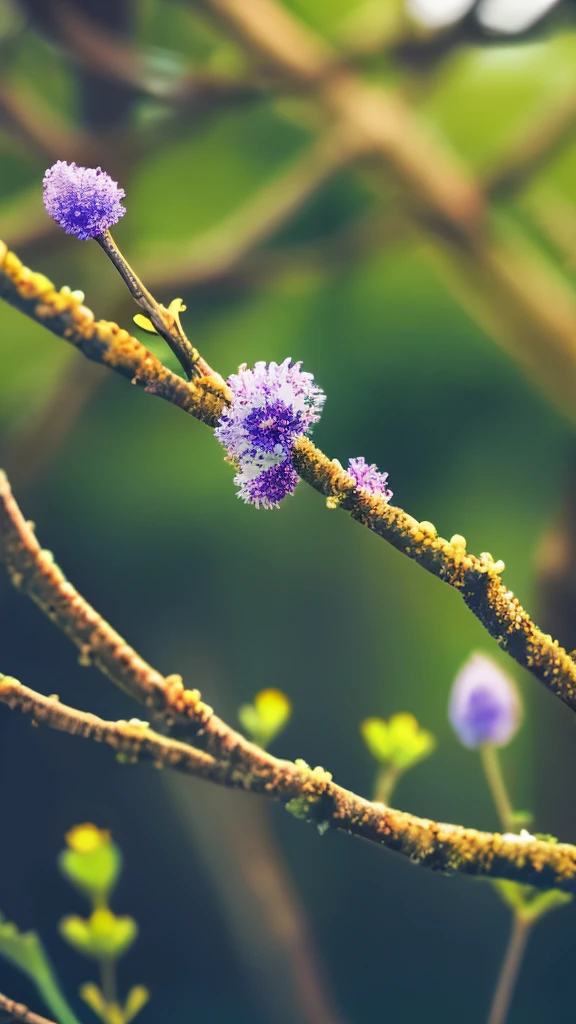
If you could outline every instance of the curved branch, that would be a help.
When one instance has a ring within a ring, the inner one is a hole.
[[[283,802],[293,814],[316,824],[322,832],[330,827],[376,843],[432,870],[488,878],[506,878],[543,888],[557,887],[570,891],[576,889],[576,847],[569,844],[548,842],[531,837],[525,838],[510,834],[486,833],[458,826],[431,821],[372,802],[337,785],[326,770],[280,759],[250,743],[250,757],[241,766],[233,758],[219,760],[182,742],[155,733],[145,723],[104,721],[96,716],[61,704],[56,696],[45,697],[10,677],[0,677],[0,702],[31,716],[35,723],[110,746],[123,761],[149,760],[159,767],[167,767],[229,787],[241,789]]]
[[[333,462],[305,438],[294,447],[294,463],[300,476],[320,493],[333,499],[356,519],[434,575],[460,592],[466,604],[497,643],[571,709],[576,711],[576,662],[558,642],[540,630],[499,577],[504,565],[485,552],[478,557],[467,552],[465,538],[456,534],[448,541],[438,536],[435,528],[430,522],[420,522],[399,508],[370,498],[354,487],[352,479],[337,462]],[[114,324],[95,320],[92,312],[67,293],[57,292],[47,278],[24,267],[15,255],[6,250],[0,254],[0,296],[77,347],[89,357],[129,377],[147,391],[156,394],[213,427],[230,397],[223,379],[215,373],[190,383],[167,370],[141,343]],[[125,642],[106,625],[113,635],[102,657],[93,643],[94,615],[101,625],[101,617],[80,598],[56,567],[46,573],[46,561],[34,536],[22,538],[23,517],[19,514],[20,542],[14,545],[10,557],[0,554],[18,580],[23,569],[18,560],[26,555],[27,591],[82,649],[85,644],[96,651],[95,660],[104,671],[141,701],[143,690],[137,680],[140,664],[130,679],[119,679],[115,647]],[[155,710],[166,710],[166,698],[161,675],[156,682],[146,682],[144,701]],[[2,484],[2,518],[6,529],[18,506],[5,500],[9,489],[5,478]],[[72,591],[85,610],[82,619],[70,619],[66,595]],[[65,584],[63,608],[60,618],[53,614],[52,599]],[[137,683],[138,695],[129,688]]]

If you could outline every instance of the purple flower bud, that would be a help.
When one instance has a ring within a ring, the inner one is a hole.
[[[290,460],[291,450],[297,438],[306,435],[313,423],[318,421],[325,398],[324,394],[314,383],[313,375],[302,371],[300,362],[293,364],[288,357],[282,364],[258,362],[252,370],[244,366],[227,380],[232,393],[232,405],[225,409],[214,434],[226,449],[228,458],[237,465],[239,471],[234,481],[239,488],[238,497],[258,507],[269,508],[278,507],[281,500],[295,489],[298,478]]]
[[[73,234],[83,241],[98,236],[117,222],[126,212],[120,201],[126,194],[101,167],[93,168],[78,167],[75,163],[68,164],[64,161],[58,161],[47,170],[43,180],[44,190],[44,205],[47,212],[68,234]]]
[[[458,673],[452,689],[449,705],[449,718],[458,738],[466,747],[475,748],[485,744],[501,747],[508,744],[518,729],[521,717],[521,704],[514,681],[490,658],[480,653],[474,653]]]
[[[380,472],[375,464],[367,464],[363,457],[349,459],[347,471],[355,480],[357,487],[374,497],[389,501],[393,493],[387,485],[388,473],[384,473]]]

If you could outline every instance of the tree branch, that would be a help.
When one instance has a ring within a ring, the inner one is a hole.
[[[0,241],[0,296],[55,334],[73,345],[91,360],[111,368],[148,392],[164,398],[207,423],[216,424],[228,392],[222,378],[206,367],[209,372],[193,381],[186,381],[168,369],[134,337],[113,322],[95,321],[93,312],[81,303],[67,288],[57,291],[49,279],[25,267],[14,253],[9,251],[4,243]]]
[[[428,820],[369,801],[337,785],[326,770],[279,759],[251,743],[249,760],[240,765],[234,758],[218,760],[182,742],[157,734],[144,723],[104,721],[96,716],[61,704],[56,697],[45,697],[10,677],[0,677],[0,702],[31,716],[35,723],[108,745],[125,761],[151,760],[157,767],[167,767],[229,787],[246,790],[282,802],[296,816],[317,824],[322,832],[329,827],[372,841],[432,870],[488,878],[506,878],[543,888],[557,887],[570,891],[576,889],[576,847],[508,834],[488,833]]]
[[[0,1013],[4,1014],[8,1014],[9,1020],[21,1024],[55,1024],[55,1022],[51,1021],[44,1017],[32,1012],[24,1005],[16,1002],[1,994],[0,995]]]
[[[576,711],[576,663],[564,648],[537,627],[499,577],[504,565],[485,552],[478,557],[467,552],[465,539],[457,534],[449,541],[439,537],[433,524],[419,522],[399,508],[368,497],[354,487],[352,479],[337,463],[333,462],[305,438],[294,447],[294,463],[300,476],[320,493],[333,498],[356,519],[447,584],[458,590],[471,610],[499,645],[572,709]],[[0,295],[95,359],[127,375],[134,372],[136,382],[214,427],[228,398],[228,388],[216,374],[190,383],[171,373],[141,344],[116,325],[94,321],[92,312],[67,295],[57,292],[47,279],[25,268],[11,252],[0,263]],[[127,666],[119,675],[117,652],[126,644],[76,592],[38,544],[33,534],[26,536],[24,520],[10,494],[8,483],[3,477],[0,498],[0,541],[4,549],[1,555],[14,579],[24,586],[36,602],[66,631],[80,648],[85,647],[106,674],[155,711],[195,721],[197,695],[185,698],[166,691],[166,681],[147,666],[132,650]],[[69,609],[71,592],[74,596],[74,616]]]

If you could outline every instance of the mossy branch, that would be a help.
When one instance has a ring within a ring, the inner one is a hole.
[[[401,509],[364,495],[338,463],[330,460],[308,438],[296,443],[293,459],[299,475],[320,493],[337,499],[339,507],[461,594],[467,605],[498,644],[572,709],[576,710],[576,662],[557,641],[540,630],[500,578],[503,564],[487,553],[476,556],[467,552],[464,537],[455,534],[449,541],[439,537],[432,523],[418,521]],[[0,296],[73,345],[90,358],[123,374],[148,392],[159,396],[213,427],[230,397],[222,378],[210,368],[207,376],[188,382],[164,367],[142,344],[117,325],[101,321],[68,290],[57,291],[48,279],[24,267],[19,259],[0,242]],[[89,651],[98,665],[131,693],[141,699],[144,687],[146,703],[156,711],[166,703],[162,680],[142,672],[141,658],[122,669],[122,679],[118,678],[117,646],[124,643],[116,633],[102,635],[100,617],[80,597],[70,617],[69,585],[55,565],[49,571],[46,558],[10,495],[5,478],[0,487],[0,556],[33,597],[82,648]],[[12,538],[9,552],[5,537]]]
[[[431,821],[369,801],[337,785],[329,773],[320,768],[311,769],[302,761],[292,762],[280,759],[245,741],[241,763],[232,756],[219,759],[179,741],[156,733],[143,722],[109,722],[62,704],[56,697],[45,697],[8,676],[0,679],[0,701],[31,716],[35,723],[110,746],[124,762],[151,761],[159,768],[167,767],[229,787],[241,789],[283,802],[297,816],[313,822],[323,832],[330,827],[374,842],[432,870],[488,878],[505,878],[543,888],[576,889],[576,847],[562,843],[550,843],[530,837],[485,833],[463,827]]]

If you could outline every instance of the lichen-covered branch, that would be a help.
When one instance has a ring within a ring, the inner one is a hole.
[[[179,675],[164,676],[146,662],[78,592],[57,565],[51,552],[42,549],[36,538],[32,525],[25,520],[12,494],[6,475],[0,471],[0,562],[4,563],[14,586],[29,596],[54,623],[69,637],[79,650],[81,664],[93,664],[123,690],[172,728],[176,734],[188,737],[215,756],[239,762],[251,759],[256,748],[240,734],[225,724],[202,699],[197,689],[186,689]]]
[[[293,458],[299,475],[324,495],[335,498],[340,508],[434,575],[460,592],[466,604],[500,646],[541,681],[572,710],[576,710],[576,662],[558,642],[538,628],[500,577],[505,565],[486,552],[478,556],[467,552],[465,537],[456,534],[448,541],[439,536],[433,524],[416,520],[403,510],[377,498],[362,493],[338,463],[330,460],[306,437],[296,443]]]
[[[2,1015],[7,1014],[7,1022],[19,1022],[19,1024],[54,1024],[56,1023],[29,1010],[24,1004],[18,1003],[12,1000],[0,993],[0,1012]]]
[[[117,372],[148,392],[168,399],[174,405],[212,425],[216,424],[228,392],[220,376],[209,372],[193,381],[186,381],[165,367],[160,360],[127,331],[112,322],[95,320],[93,312],[68,288],[57,290],[48,278],[25,267],[14,253],[10,252],[4,243],[0,241],[0,297],[78,349],[88,358]]]
[[[544,888],[559,887],[568,890],[576,889],[576,847],[568,844],[547,842],[533,837],[493,834],[428,820],[369,801],[337,785],[326,770],[279,759],[250,743],[250,757],[242,764],[231,758],[217,759],[182,742],[160,735],[141,722],[108,722],[60,703],[57,697],[41,695],[11,677],[0,677],[0,702],[31,716],[35,723],[110,746],[123,762],[151,761],[158,767],[168,767],[223,785],[244,790],[280,801],[296,816],[315,823],[322,832],[331,827],[371,841],[410,858],[413,862],[437,871],[489,878],[506,878]]]
[[[518,663],[529,670],[571,709],[576,710],[576,662],[559,644],[535,625],[499,576],[505,566],[486,552],[477,557],[467,552],[465,538],[456,534],[449,542],[438,536],[433,524],[418,521],[399,508],[364,495],[337,462],[331,461],[310,440],[304,439],[295,445],[294,463],[300,476],[320,493],[333,499],[356,519],[440,579],[457,589],[486,630]],[[0,261],[0,295],[104,365],[134,377],[149,391],[178,406],[213,427],[230,397],[228,388],[217,374],[189,383],[169,371],[133,337],[115,325],[94,321],[93,314],[70,294],[56,291],[49,280],[28,270],[10,251]],[[0,557],[8,566],[12,576],[105,673],[156,712],[182,705],[182,697],[166,701],[166,682],[158,673],[141,675],[145,664],[74,590],[28,530],[4,477],[0,483]],[[81,323],[86,322],[98,338],[97,358],[92,354],[93,334],[89,338],[88,351],[76,339],[85,340]],[[124,646],[136,661],[119,660],[117,653]],[[184,719],[195,721],[196,710],[184,713]],[[195,705],[195,691],[182,691],[191,695],[189,709]]]

